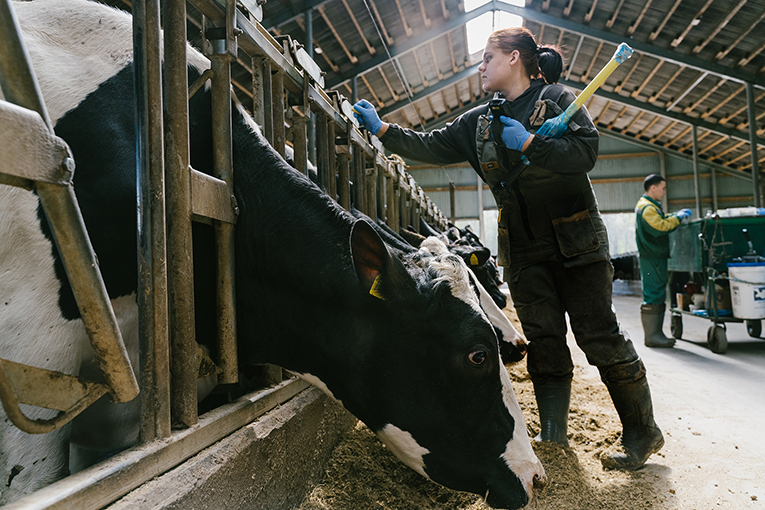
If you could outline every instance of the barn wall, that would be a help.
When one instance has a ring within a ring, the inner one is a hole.
[[[143,485],[110,506],[110,510],[121,510],[144,508],[171,510],[201,509],[252,510],[289,510],[299,505],[310,489],[321,481],[327,461],[336,445],[357,422],[356,418],[316,388],[311,387],[280,406],[198,454],[171,471]]]

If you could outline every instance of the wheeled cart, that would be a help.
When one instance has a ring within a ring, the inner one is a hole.
[[[734,314],[731,304],[730,279],[728,272],[728,263],[758,259],[756,255],[765,253],[765,216],[722,217],[714,215],[708,217],[682,224],[678,229],[670,234],[670,257],[668,265],[671,306],[671,333],[674,338],[681,339],[683,331],[683,315],[709,320],[712,324],[707,331],[707,344],[713,352],[721,354],[727,351],[726,323],[745,322],[748,334],[753,337],[760,337],[762,333],[761,318],[739,317]],[[697,304],[686,310],[685,304],[678,301],[688,295],[683,290],[694,284],[703,288],[704,300],[703,307]]]

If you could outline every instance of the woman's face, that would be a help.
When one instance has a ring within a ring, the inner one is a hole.
[[[482,62],[478,68],[481,77],[483,90],[488,93],[495,92],[502,92],[512,84],[512,70],[511,65],[519,62],[519,52],[516,50],[510,53],[503,53],[497,46],[492,43],[487,43],[483,56]]]

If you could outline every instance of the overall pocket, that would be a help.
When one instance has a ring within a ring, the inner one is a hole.
[[[581,193],[574,196],[545,204],[551,219],[557,242],[563,256],[569,258],[595,251],[600,247],[600,242],[591,219],[585,198]]]

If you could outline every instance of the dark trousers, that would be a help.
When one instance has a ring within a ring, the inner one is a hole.
[[[568,267],[557,261],[550,261],[520,268],[510,267],[505,270],[513,301],[528,342],[527,367],[530,375],[537,380],[546,376],[570,377],[573,371],[573,362],[566,341],[567,326],[565,316],[568,312],[570,324],[578,346],[582,349],[591,365],[602,368],[637,360],[638,356],[631,341],[621,329],[612,306],[612,288],[613,268],[610,261],[601,261],[584,266]]]

